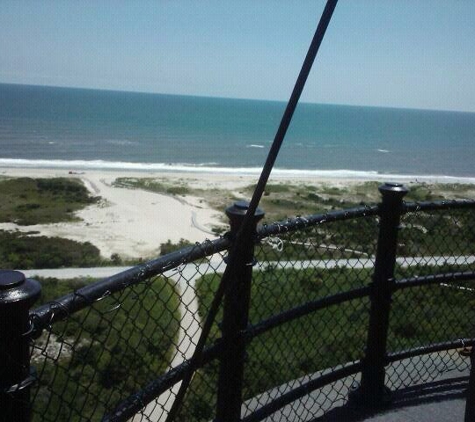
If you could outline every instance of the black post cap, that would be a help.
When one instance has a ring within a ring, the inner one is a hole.
[[[25,280],[24,274],[18,271],[8,270],[0,270],[0,290],[5,290],[10,289],[22,284]]]
[[[0,270],[0,307],[1,307],[15,303],[26,302],[30,304],[34,303],[41,293],[41,284],[34,280],[28,279],[27,280],[24,274],[18,271],[10,270]]]
[[[399,199],[405,196],[409,191],[404,185],[400,183],[390,182],[386,182],[378,187],[378,189],[383,196],[384,197],[392,197],[396,199]]]
[[[246,215],[248,209],[250,204],[246,201],[244,200],[240,200],[235,202],[234,203],[234,204],[230,206],[226,209],[226,214],[227,214],[229,218],[242,216],[242,217]],[[254,214],[255,218],[259,220],[264,217],[265,214],[263,210],[259,208],[257,208]]]

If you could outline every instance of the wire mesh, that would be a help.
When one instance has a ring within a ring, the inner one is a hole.
[[[445,209],[431,209],[427,207],[416,207],[415,211],[403,215],[398,238],[398,246],[397,250],[399,267],[398,274],[399,278],[448,272],[454,272],[468,270],[472,270],[475,262],[474,252],[475,234],[475,215],[472,208],[452,209],[448,203]]]
[[[180,301],[180,328],[175,353],[169,368],[175,368],[184,362],[190,361],[201,333],[203,322],[209,310],[213,292],[209,293],[203,287],[207,280],[220,280],[220,276],[224,270],[224,255],[218,253],[209,258],[206,262],[198,263],[191,263],[171,271],[171,276],[179,287]],[[216,386],[218,362],[214,361],[195,372],[193,378],[182,405],[177,420],[184,421],[208,421],[212,418],[216,405]],[[171,389],[166,391],[134,417],[133,421],[158,421],[165,420],[178,392],[180,383],[176,383]]]
[[[180,364],[191,356],[201,329],[195,280],[208,272],[217,272],[224,261],[219,253],[209,258],[183,265],[159,275],[141,281],[115,293],[105,295],[81,311],[70,314],[65,320],[49,325],[41,336],[32,342],[31,362],[36,369],[38,381],[32,391],[33,420],[62,421],[101,420],[104,414],[113,410],[116,405],[141,389],[159,375]],[[134,417],[133,421],[148,420],[160,420],[166,416],[175,391],[171,389],[143,408],[142,412]],[[43,281],[44,302],[48,302],[49,296],[57,291],[58,284],[67,282],[50,279]],[[88,282],[73,280],[68,287],[76,291]],[[61,305],[53,301],[48,304],[53,310]]]
[[[249,318],[251,324],[256,324],[280,313],[333,295],[366,286],[371,280],[378,228],[378,221],[376,216],[351,220],[342,220],[310,227],[263,240],[256,250],[258,262],[254,270]],[[336,369],[344,362],[353,362],[362,358],[366,339],[366,329],[368,322],[369,301],[365,299],[348,301],[313,312],[298,319],[283,324],[254,338],[248,346],[244,377],[245,381],[243,415],[271,403],[276,397],[305,384],[311,378]],[[342,404],[347,400],[348,387],[355,380],[351,377],[343,381],[334,383],[302,398],[271,416],[268,420],[286,420],[305,421],[316,417],[333,405]],[[358,244],[357,237],[366,239],[364,243]]]
[[[154,277],[130,288],[104,297],[87,308],[72,315],[64,321],[52,325],[33,343],[31,360],[37,371],[39,382],[32,392],[34,420],[56,421],[61,420],[99,420],[103,413],[149,380],[151,375],[166,370],[171,356],[172,347],[176,344],[179,324],[178,299],[173,282],[165,277]]]
[[[446,282],[414,287],[397,291],[393,295],[393,299],[388,339],[388,351],[393,352],[462,339],[472,338],[475,332],[475,291],[473,281],[455,282]],[[399,260],[395,275],[397,279],[406,278],[416,279],[435,274],[450,274],[475,270],[475,222],[473,209],[440,209],[420,211],[417,207],[415,212],[403,215],[398,245]],[[390,388],[397,389],[418,383],[436,379],[441,373],[456,369],[462,371],[469,367],[469,358],[455,350],[448,350],[403,360],[390,365],[387,372],[387,383]]]

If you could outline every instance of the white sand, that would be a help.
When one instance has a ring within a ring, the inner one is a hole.
[[[0,229],[27,231],[37,231],[46,236],[57,236],[83,242],[88,241],[98,247],[105,258],[116,252],[123,257],[137,257],[150,258],[158,253],[160,244],[168,241],[177,242],[182,238],[194,242],[216,237],[209,233],[214,225],[220,225],[220,215],[204,203],[200,203],[200,198],[191,197],[179,198],[140,190],[115,187],[110,184],[117,178],[125,175],[119,173],[90,171],[80,174],[71,175],[65,170],[31,169],[3,169],[2,174],[15,177],[76,177],[81,179],[92,194],[103,199],[99,202],[75,213],[83,221],[25,226],[18,226],[12,223],[1,223]],[[131,177],[137,176],[146,177],[147,174],[134,175],[127,173]],[[195,227],[193,221],[199,228]]]
[[[27,231],[37,231],[46,236],[58,236],[82,242],[88,241],[98,247],[105,258],[116,252],[122,257],[149,258],[158,254],[160,244],[168,241],[177,242],[182,238],[194,242],[201,242],[208,238],[216,238],[211,232],[212,227],[222,225],[222,215],[211,208],[202,198],[191,196],[177,197],[149,192],[138,189],[130,189],[111,186],[117,177],[147,177],[164,178],[172,181],[182,181],[191,188],[206,189],[218,188],[231,192],[237,192],[239,188],[256,182],[259,176],[253,175],[206,173],[136,172],[112,170],[88,170],[72,175],[65,169],[18,168],[0,168],[0,176],[21,177],[75,177],[81,179],[92,194],[103,198],[99,203],[87,207],[76,214],[82,221],[76,222],[22,226],[9,223],[0,223],[0,229]],[[360,182],[365,179],[295,177],[273,176],[272,180],[305,182],[310,184],[325,183],[341,186]],[[451,179],[447,180],[426,179],[425,182],[468,182],[468,180]],[[415,178],[405,177],[399,180],[407,184],[414,182]],[[378,176],[380,182],[398,178]]]

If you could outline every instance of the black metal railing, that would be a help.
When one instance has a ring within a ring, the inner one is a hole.
[[[302,421],[313,420],[336,406],[350,404],[361,409],[374,409],[388,404],[393,391],[436,379],[442,372],[469,370],[470,362],[465,351],[474,344],[475,214],[475,201],[464,200],[423,203],[403,203],[406,188],[397,184],[381,185],[382,204],[293,219],[257,228],[263,213],[257,210],[252,227],[242,246],[239,263],[224,289],[223,303],[212,301],[220,288],[221,277],[247,207],[242,201],[227,209],[232,229],[224,237],[185,248],[98,282],[77,286],[65,296],[49,298],[61,285],[51,290],[52,280],[42,281],[46,302],[29,311],[39,292],[39,284],[11,271],[0,273],[0,342],[1,382],[0,403],[4,420],[68,420],[145,421],[166,420],[175,402],[176,421],[257,421],[269,417]],[[207,337],[203,337],[202,328],[212,306],[218,306]],[[178,394],[180,384],[187,377],[191,380],[184,396]],[[195,351],[199,340],[206,346],[200,354]],[[469,400],[466,413],[474,412]]]

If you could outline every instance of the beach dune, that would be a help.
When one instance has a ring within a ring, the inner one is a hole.
[[[113,254],[117,254],[124,258],[153,258],[159,253],[161,244],[169,240],[174,243],[182,239],[192,242],[202,242],[216,237],[213,231],[217,226],[225,230],[228,228],[224,214],[225,204],[221,212],[211,207],[204,198],[197,196],[210,191],[225,193],[228,198],[241,198],[243,188],[255,184],[258,178],[257,174],[230,173],[176,172],[97,170],[70,171],[58,168],[52,169],[39,168],[1,167],[0,174],[6,177],[72,177],[80,179],[89,190],[93,196],[100,196],[100,201],[77,212],[80,221],[28,226],[20,226],[10,223],[0,223],[0,230],[18,230],[26,232],[34,231],[46,236],[56,236],[82,242],[88,241],[99,248],[103,257],[108,258]],[[328,185],[341,188],[371,180],[400,182],[409,185],[416,182],[439,183],[454,183],[475,184],[475,178],[469,178],[379,175],[371,178],[354,177],[350,178],[332,174],[332,178],[304,176],[299,173],[292,175],[277,172],[273,175],[271,183],[278,182],[304,184],[311,186]],[[137,178],[153,178],[174,185],[185,184],[194,195],[168,195],[114,185],[114,181],[120,177]]]
[[[11,169],[2,171],[4,176],[19,177],[73,177],[81,179],[94,196],[101,196],[100,201],[77,212],[80,221],[26,226],[18,226],[12,223],[0,223],[0,229],[9,230],[18,230],[26,232],[36,231],[45,236],[56,236],[82,242],[88,241],[100,249],[101,255],[108,258],[113,254],[118,254],[124,258],[149,258],[159,254],[160,244],[168,241],[177,242],[182,238],[192,242],[201,242],[208,238],[215,238],[211,231],[213,227],[221,224],[219,214],[194,196],[177,197],[140,190],[113,186],[113,180],[124,175],[108,172],[89,172],[70,174],[65,170],[31,169]]]

